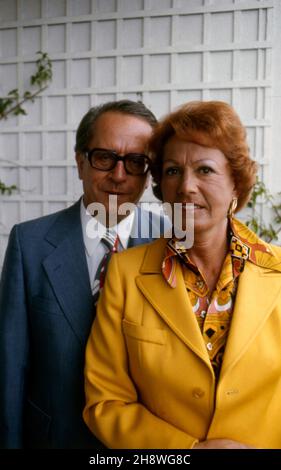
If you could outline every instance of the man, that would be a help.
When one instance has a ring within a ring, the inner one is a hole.
[[[147,184],[148,161],[146,156],[147,144],[156,121],[155,117],[143,104],[125,100],[109,103],[89,110],[80,123],[76,136],[76,158],[79,176],[83,183],[84,194],[82,199],[66,210],[17,225],[12,229],[5,259],[0,288],[0,448],[92,448],[100,445],[83,422],[82,415],[84,404],[84,350],[95,312],[92,290],[98,266],[106,252],[100,238],[89,238],[86,233],[90,216],[86,209],[89,204],[100,203],[106,208],[106,215],[109,216],[109,195],[117,200],[118,209],[124,203],[137,203]],[[141,210],[125,219],[125,215],[118,215],[118,227],[125,221],[127,232],[120,235],[119,250],[151,240],[149,235],[145,239],[129,237],[140,217],[144,229],[149,219],[141,216]]]

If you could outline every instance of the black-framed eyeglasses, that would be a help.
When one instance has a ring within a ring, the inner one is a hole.
[[[135,153],[129,153],[123,156],[118,155],[115,151],[107,149],[99,148],[94,148],[90,150],[85,152],[85,155],[89,161],[90,165],[94,168],[101,171],[109,171],[115,168],[118,161],[122,161],[124,165],[126,173],[132,175],[138,176],[139,175],[145,175],[151,167],[151,161],[149,157],[143,154]]]

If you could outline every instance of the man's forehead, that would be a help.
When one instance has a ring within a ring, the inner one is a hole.
[[[150,138],[153,130],[151,125],[144,118],[133,115],[116,112],[106,112],[101,115],[93,126],[90,142],[94,142],[98,147],[98,142],[103,141],[116,142],[121,141],[141,142],[139,141],[145,142]]]
[[[99,126],[108,121],[125,122],[133,122],[137,124],[138,123],[143,123],[148,126],[152,128],[152,125],[143,116],[135,114],[124,113],[119,111],[105,111],[97,118],[94,125],[99,125]]]

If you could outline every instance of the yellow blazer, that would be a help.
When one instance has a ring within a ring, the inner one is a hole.
[[[166,240],[160,239],[150,244],[137,247],[113,256],[110,264],[104,289],[99,302],[97,316],[87,345],[85,375],[86,405],[83,416],[90,429],[108,448],[192,448],[197,441],[215,438],[233,439],[259,448],[281,448],[281,249],[270,245],[273,256],[266,254],[268,267],[257,266],[248,261],[240,277],[232,322],[217,388],[209,357],[186,291],[180,267],[176,267],[177,285],[174,289],[167,284],[161,272],[161,268]]]

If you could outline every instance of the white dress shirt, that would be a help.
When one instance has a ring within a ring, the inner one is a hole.
[[[93,287],[96,272],[101,261],[107,251],[105,244],[101,240],[106,230],[105,226],[88,212],[84,205],[82,197],[80,207],[80,213],[84,244],[88,268],[91,287]],[[135,212],[133,212],[118,224],[110,228],[110,232],[113,233],[118,234],[119,240],[118,251],[121,251],[127,248],[135,216]]]

